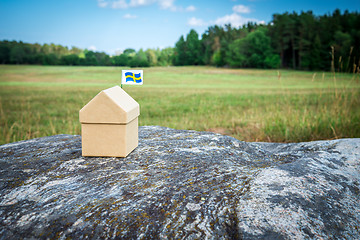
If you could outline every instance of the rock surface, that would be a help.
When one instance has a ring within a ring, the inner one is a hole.
[[[30,238],[81,239],[91,238],[125,239],[273,239],[360,239],[360,139],[347,139],[290,144],[266,143],[248,143],[214,133],[178,130],[149,126],[139,128],[139,147],[126,158],[98,158],[81,156],[81,136],[59,135],[8,144],[0,146],[0,239]]]

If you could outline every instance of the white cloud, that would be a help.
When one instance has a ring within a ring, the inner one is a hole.
[[[249,13],[251,12],[249,7],[242,5],[236,5],[231,9],[235,12],[240,13]]]
[[[117,9],[127,9],[128,7],[128,5],[126,1],[124,0],[118,0],[116,1],[112,1],[110,6],[112,7],[110,8]]]
[[[158,4],[160,8],[161,9],[181,12],[185,11],[189,12],[194,11],[197,9],[192,5],[191,5],[184,9],[183,7],[174,5],[175,0],[98,0],[98,6],[104,8],[109,7],[115,9],[125,9],[139,7],[146,6],[154,4]]]
[[[188,20],[188,25],[196,27],[194,26],[204,26],[206,25],[206,21],[205,23],[202,19],[195,18],[197,17],[193,17]]]
[[[185,11],[190,12],[192,12],[196,10],[195,6],[191,5],[189,6],[185,9]]]
[[[157,1],[155,0],[129,0],[131,1],[123,0],[98,0],[98,6],[103,8],[108,7],[115,9],[127,9],[131,7],[137,7],[149,5]]]
[[[240,15],[236,14],[238,13],[232,13],[234,14],[224,16],[217,19],[216,19],[214,23],[217,25],[221,25],[230,24],[233,26],[231,27],[237,27],[235,28],[242,26],[247,23],[250,22],[262,23],[265,21],[260,21],[256,19],[249,18],[245,18]]]
[[[209,21],[205,21],[201,19],[194,17],[190,18],[187,23],[188,25],[196,27],[210,25],[217,24],[215,25],[223,26],[227,24],[231,24],[231,26],[236,28],[241,27],[249,22],[253,22],[259,24],[265,24],[265,21],[261,21],[257,19],[251,18],[247,18],[240,15],[239,13],[250,13],[251,11],[249,7],[242,5],[235,5],[232,9],[234,12],[231,14],[220,17],[215,20]],[[195,10],[195,7],[191,8],[188,7],[187,10]]]
[[[154,0],[130,0],[129,7],[137,7],[149,5],[155,2]]]
[[[195,6],[191,5],[187,7],[184,9],[183,7],[179,6],[175,6],[174,4],[174,0],[157,0],[158,3],[161,9],[168,10],[175,12],[182,12],[186,11],[187,12],[191,12],[196,10]]]
[[[96,51],[97,48],[93,45],[89,47],[88,50],[92,51]]]
[[[125,19],[134,19],[138,17],[135,15],[130,14],[126,14],[122,17]]]
[[[108,2],[107,2],[103,0],[98,0],[98,5],[99,7],[104,8],[108,6]]]
[[[168,9],[174,11],[176,11],[176,8],[173,3],[174,3],[174,0],[158,0],[158,3],[161,9]]]

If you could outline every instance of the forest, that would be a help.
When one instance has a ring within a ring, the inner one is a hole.
[[[111,66],[122,66],[139,67],[158,66],[209,65],[222,67],[243,68],[280,68],[306,70],[318,70],[346,72],[359,72],[360,58],[360,13],[336,10],[331,14],[316,16],[310,12],[274,14],[271,22],[265,25],[263,24],[249,23],[238,28],[234,28],[230,25],[220,26],[210,26],[201,37],[195,30],[191,30],[186,36],[181,36],[174,46],[162,49],[141,49],[137,51],[130,48],[124,50],[120,55],[110,56],[106,53],[80,49],[76,47],[69,47],[53,44],[33,44],[6,40],[0,41],[0,64],[25,64],[58,65]]]

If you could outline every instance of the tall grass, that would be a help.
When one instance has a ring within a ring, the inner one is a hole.
[[[145,84],[141,87],[123,87],[131,96],[140,103],[141,113],[139,120],[140,125],[158,125],[180,129],[191,129],[217,132],[233,136],[241,140],[251,141],[294,142],[351,137],[360,137],[360,94],[359,71],[352,74],[290,71],[221,69],[210,67],[172,67],[168,68],[145,68]],[[97,67],[51,67],[29,66],[0,66],[0,110],[1,144],[21,140],[63,133],[70,134],[80,134],[81,127],[78,118],[78,111],[101,90],[119,84],[121,68]]]
[[[13,91],[8,92],[9,95],[2,95],[0,99],[0,109],[1,137],[1,142],[4,143],[27,139],[44,136],[52,135],[61,133],[78,134],[80,133],[80,127],[76,120],[77,114],[72,103],[74,99],[67,95],[68,99],[66,99],[58,93],[50,92],[46,94],[46,91],[38,91],[32,88],[30,92],[23,89],[14,89],[14,93]],[[13,94],[20,94],[16,98]]]

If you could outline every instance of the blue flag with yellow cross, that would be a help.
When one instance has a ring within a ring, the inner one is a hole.
[[[143,70],[122,70],[122,73],[121,84],[138,85],[142,85],[143,83]]]

